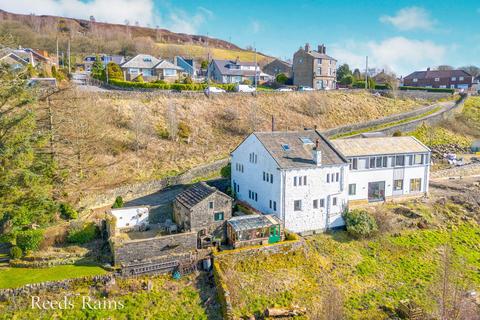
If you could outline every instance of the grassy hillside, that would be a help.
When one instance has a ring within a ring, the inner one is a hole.
[[[51,98],[55,131],[55,148],[61,173],[63,197],[75,199],[82,193],[96,192],[126,183],[149,180],[179,173],[192,167],[226,157],[252,130],[271,130],[271,117],[275,116],[275,130],[301,130],[305,127],[324,129],[355,122],[369,120],[413,109],[423,101],[400,100],[395,103],[392,99],[374,96],[367,93],[328,92],[271,94],[260,95],[256,98],[249,95],[234,95],[218,96],[208,99],[202,94],[191,96],[142,93],[116,95],[67,92]],[[46,108],[44,103],[40,108]]]

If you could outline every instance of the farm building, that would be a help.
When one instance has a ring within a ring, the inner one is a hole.
[[[279,242],[283,239],[283,228],[279,219],[273,215],[245,215],[231,218],[227,222],[227,233],[228,243],[234,248],[252,245],[260,245]]]

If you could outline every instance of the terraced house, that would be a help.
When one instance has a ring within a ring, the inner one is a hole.
[[[337,60],[326,54],[326,48],[323,44],[318,46],[317,51],[313,50],[307,42],[304,48],[300,48],[294,55],[293,60],[293,85],[310,87],[318,90],[327,89],[336,89],[336,66]]]
[[[406,86],[425,87],[432,88],[443,88],[460,89],[467,90],[471,88],[474,83],[472,75],[463,70],[432,70],[428,67],[426,71],[416,71],[406,76],[403,80],[403,85]]]
[[[305,234],[343,226],[342,213],[350,206],[389,201],[399,198],[424,196],[428,191],[430,150],[413,137],[391,137],[342,139],[330,141],[315,129],[292,132],[255,132],[248,136],[231,154],[232,173],[231,186],[237,198],[263,213],[276,215],[288,230]]]

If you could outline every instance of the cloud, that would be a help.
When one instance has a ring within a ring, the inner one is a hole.
[[[155,7],[155,0],[90,0],[86,2],[79,0],[1,0],[1,9],[11,12],[23,14],[52,15],[86,19],[93,15],[97,21],[123,24],[127,19],[132,25],[138,21],[141,26],[158,26],[169,29],[176,32],[191,33],[196,33],[201,25],[209,19],[213,17],[213,13],[209,10],[203,7],[197,7],[193,14],[167,6],[163,8]],[[162,9],[161,14],[158,9]]]
[[[257,33],[261,31],[262,27],[259,21],[255,20],[254,19],[251,23],[251,29],[253,33]]]
[[[414,6],[401,9],[393,16],[385,15],[379,18],[382,23],[390,24],[402,31],[419,29],[420,30],[431,30],[436,23],[435,19],[432,19],[428,11],[423,8]]]
[[[431,41],[426,41],[410,39],[403,37],[392,37],[379,42],[373,41],[365,43],[354,41],[349,41],[342,43],[338,43],[332,46],[331,52],[332,56],[338,59],[340,63],[347,63],[351,65],[351,68],[365,68],[365,56],[369,55],[369,67],[385,68],[393,71],[400,75],[405,75],[415,70],[424,69],[430,66],[434,66],[446,63],[445,59],[447,55],[447,48]]]

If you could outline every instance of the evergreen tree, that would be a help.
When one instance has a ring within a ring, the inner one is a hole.
[[[52,198],[53,178],[54,167],[51,155],[40,152],[48,142],[48,138],[38,132],[34,110],[35,102],[31,91],[27,88],[25,79],[27,71],[13,73],[7,65],[0,65],[0,234],[9,234],[31,223],[42,224],[49,222],[57,208]]]

